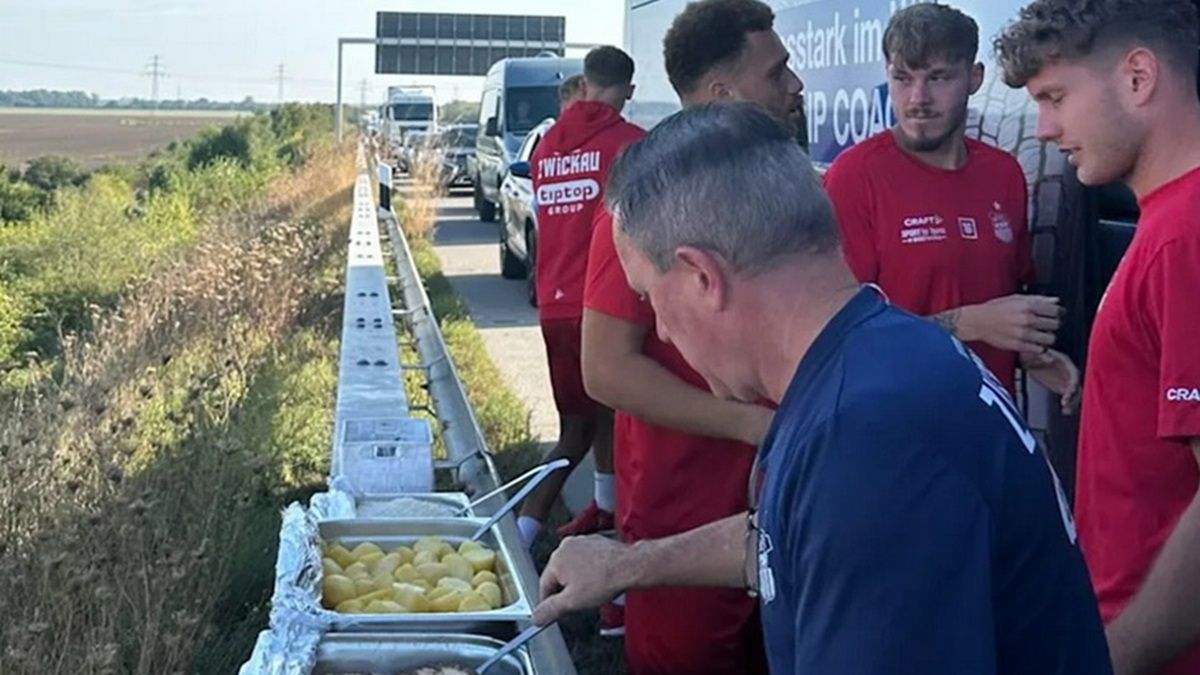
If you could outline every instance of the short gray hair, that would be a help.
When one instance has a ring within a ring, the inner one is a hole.
[[[630,147],[614,165],[609,177],[606,200],[624,234],[630,237],[662,273],[672,268],[677,248],[689,246],[719,254],[738,272],[753,275],[767,270],[794,254],[820,255],[839,250],[839,236],[835,213],[814,169],[787,129],[759,107],[750,103],[718,102],[681,111],[661,122],[642,141]]]

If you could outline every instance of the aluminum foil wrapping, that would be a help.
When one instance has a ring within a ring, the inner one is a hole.
[[[315,494],[310,501],[310,511],[317,520],[351,519],[357,516],[356,502],[359,497],[354,492],[344,478],[339,477],[329,481],[329,492]]]
[[[318,646],[324,634],[322,629],[303,617],[294,617],[295,620],[281,621],[276,620],[274,625],[270,630],[260,633],[249,661],[243,665],[239,671],[239,675],[310,675],[316,667]]]
[[[271,629],[260,634],[250,659],[239,671],[240,675],[309,675],[315,667],[318,644],[329,627],[329,621],[313,610],[319,606],[319,589],[321,566],[317,521],[310,512],[294,502],[283,513],[271,616]]]

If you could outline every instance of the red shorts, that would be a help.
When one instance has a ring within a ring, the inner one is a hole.
[[[547,353],[551,384],[556,405],[559,413],[564,416],[585,416],[593,414],[599,405],[587,395],[583,382],[581,359],[581,318],[547,320],[540,323]]]
[[[766,675],[768,671],[763,637],[756,601],[740,590],[683,588],[665,588],[627,592],[625,611],[625,649],[629,675]]]

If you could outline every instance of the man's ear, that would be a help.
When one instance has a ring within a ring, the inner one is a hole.
[[[1139,47],[1132,50],[1125,56],[1120,65],[1120,69],[1122,84],[1127,87],[1127,91],[1135,105],[1140,106],[1145,105],[1151,98],[1157,86],[1162,73],[1159,58],[1155,53],[1144,47]]]
[[[628,88],[627,93],[624,99],[628,101],[634,97],[636,90],[636,84],[631,84]]]
[[[976,63],[970,68],[969,75],[969,93],[973,95],[979,91],[983,83],[985,75],[985,67],[983,63]]]
[[[683,245],[675,251],[676,272],[685,275],[683,283],[700,297],[704,305],[712,311],[720,311],[724,309],[728,298],[728,266],[720,256],[698,248]]]

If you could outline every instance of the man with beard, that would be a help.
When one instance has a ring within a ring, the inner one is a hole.
[[[837,210],[847,262],[860,281],[878,284],[897,306],[934,319],[975,351],[1012,394],[1018,361],[1042,385],[1061,396],[1064,413],[1074,409],[1079,391],[1079,373],[1069,357],[1052,349],[1063,311],[1056,298],[1019,294],[1036,280],[1027,217],[1027,187],[1021,167],[1010,154],[965,136],[968,98],[982,86],[984,65],[976,62],[978,27],[972,18],[946,5],[919,3],[894,14],[883,36],[889,94],[898,124],[842,153],[826,175],[825,185]]]
[[[614,248],[611,217],[605,212],[594,227],[584,297],[582,365],[588,394],[615,410],[614,451],[618,491],[617,527],[623,541],[634,542],[683,532],[741,511],[745,505],[745,489],[757,444],[761,442],[773,415],[767,407],[729,400],[728,392],[712,390],[675,348],[655,334],[655,309],[630,287]],[[664,39],[665,69],[685,108],[713,102],[751,101],[794,129],[803,85],[788,66],[788,52],[773,29],[774,15],[769,6],[757,0],[704,0],[689,4],[674,20]],[[629,593],[625,611],[627,664],[632,675],[738,675],[766,673],[756,603],[743,593],[725,589],[663,588]]]

